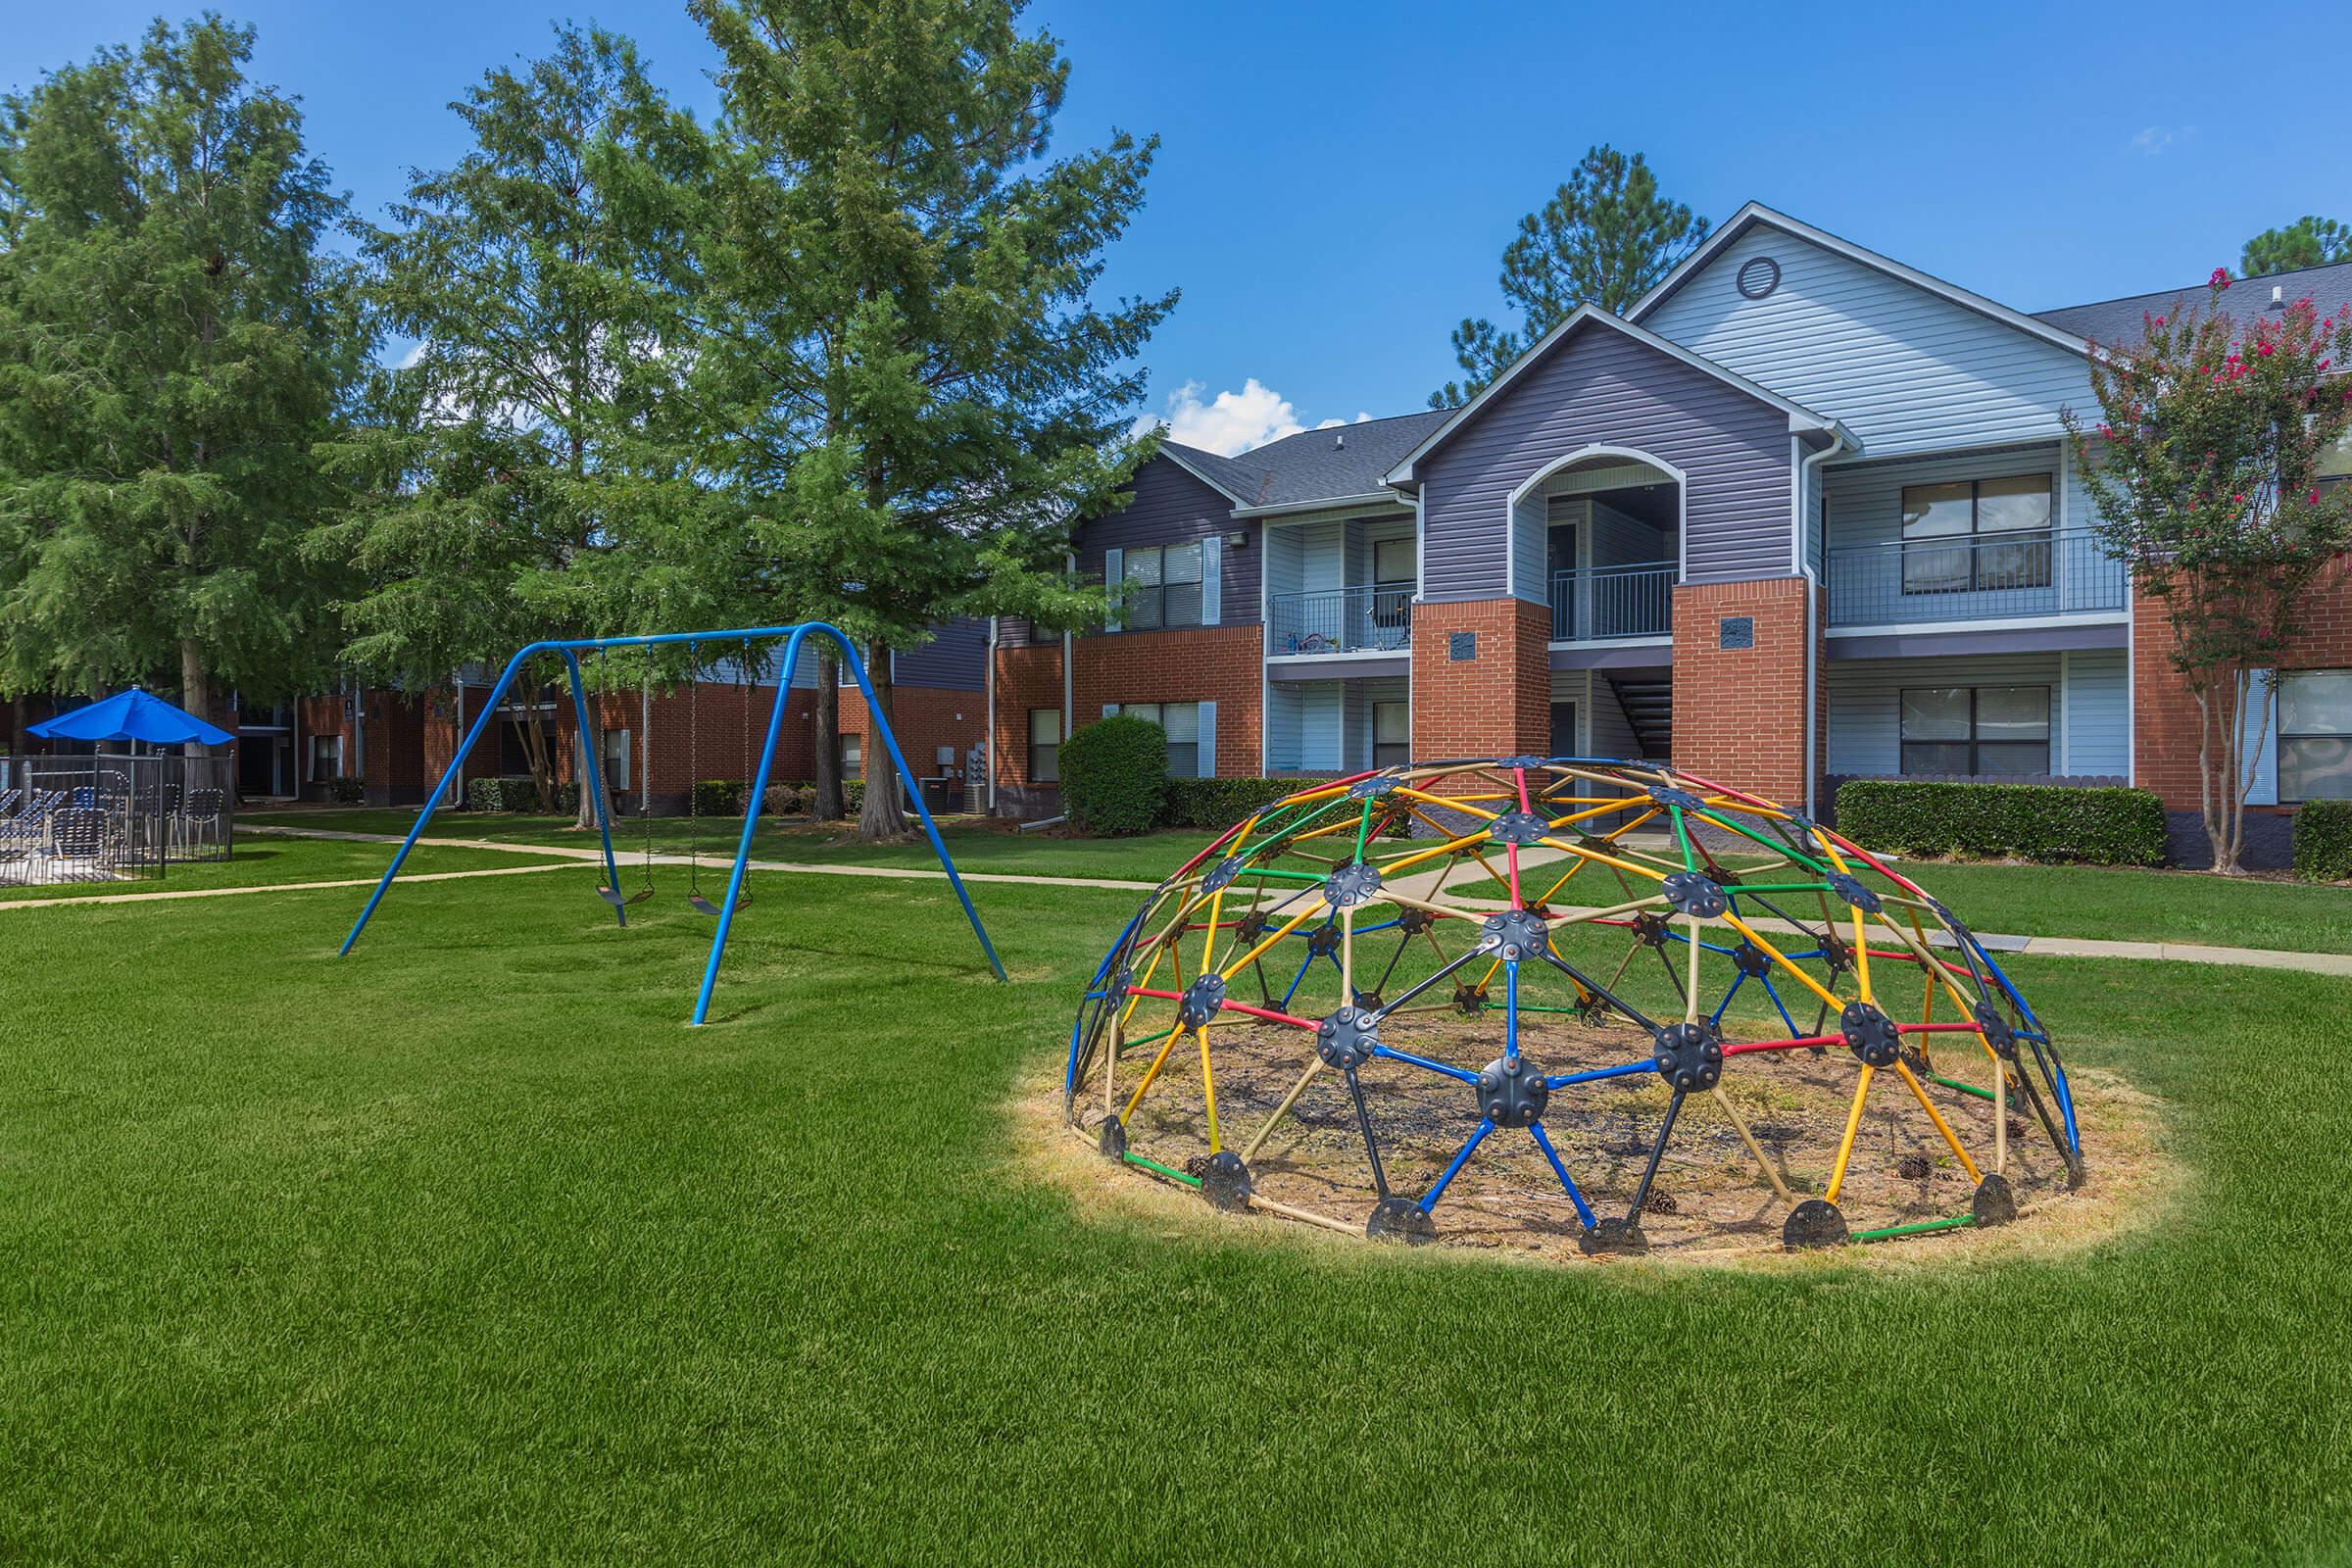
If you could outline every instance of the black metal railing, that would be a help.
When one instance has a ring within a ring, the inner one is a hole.
[[[1654,562],[1553,571],[1550,581],[1551,640],[1574,641],[1663,635],[1670,631],[1673,589],[1678,567],[1675,562]]]
[[[1827,619],[1832,626],[1987,619],[2115,611],[2125,608],[2127,574],[2123,564],[2107,554],[2094,529],[2063,529],[1908,540],[1830,549],[1826,554]]]
[[[1271,656],[1404,651],[1409,645],[1411,586],[1398,584],[1271,595],[1268,600],[1267,653]]]

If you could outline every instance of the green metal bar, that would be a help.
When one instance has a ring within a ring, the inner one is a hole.
[[[1125,1160],[1184,1185],[1196,1188],[1200,1186],[1200,1179],[1170,1168],[1148,1157],[1132,1152],[1125,1152],[1122,1156]]]
[[[1363,808],[1354,849],[1354,859],[1360,863],[1364,858],[1369,827],[1374,804],[1372,798],[1367,797],[1363,803]]]
[[[1737,892],[1789,892],[1804,891],[1820,893],[1826,891],[1826,885],[1821,882],[1811,882],[1791,884],[1755,884],[1742,881],[1737,888]]]
[[[1973,1226],[1976,1220],[1973,1213],[1945,1218],[1852,1233],[1849,1240],[1856,1243],[1863,1243],[1900,1238],[1908,1236]]]
[[[1768,839],[1734,822],[1717,815],[1714,811],[1702,808],[1693,812],[1703,819],[1771,849],[1777,854],[1798,859],[1822,872],[1825,877],[1832,873],[1832,867],[1789,846]]]
[[[1995,1099],[1993,1093],[1983,1088],[1940,1076],[1931,1075],[1932,1081],[1989,1102]]]

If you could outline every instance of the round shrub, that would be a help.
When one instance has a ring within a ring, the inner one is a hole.
[[[2306,803],[2297,809],[2293,826],[2293,862],[2296,875],[2308,880],[2330,881],[2352,879],[2352,800],[2321,800]]]
[[[1107,836],[1145,833],[1157,824],[1167,789],[1166,735],[1158,723],[1120,713],[1079,730],[1060,746],[1059,758],[1061,800],[1069,820],[1087,832]]]

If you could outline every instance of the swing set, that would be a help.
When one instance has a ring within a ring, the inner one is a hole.
[[[818,621],[776,626],[621,637],[540,641],[524,646],[510,659],[450,763],[340,948],[337,955],[349,955],[478,742],[487,731],[525,662],[537,655],[562,655],[580,736],[590,733],[580,653],[594,653],[602,669],[607,651],[686,645],[690,662],[688,906],[717,920],[691,1021],[705,1023],[735,914],[752,901],[747,875],[758,818],[769,778],[802,645],[812,634],[832,641],[866,703],[869,715],[997,980],[1007,978],[890,726],[880,713],[866,671],[854,645],[837,627]],[[699,747],[700,645],[732,642],[742,649],[736,675],[742,697],[747,797],[741,831],[724,894],[715,905],[700,889],[701,824]],[[595,892],[625,929],[628,907],[654,896],[655,841],[648,789],[639,790],[644,859],[639,887],[623,891],[600,763],[593,747],[583,746],[585,783],[596,809],[604,875]],[[755,641],[785,638],[774,698],[755,770],[750,746]],[[651,719],[651,677],[641,690],[641,714]]]

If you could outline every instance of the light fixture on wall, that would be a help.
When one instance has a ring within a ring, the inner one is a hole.
[[[1249,533],[1245,530],[1237,530],[1226,534],[1226,543],[1229,548],[1238,549],[1246,548],[1249,540]]]

